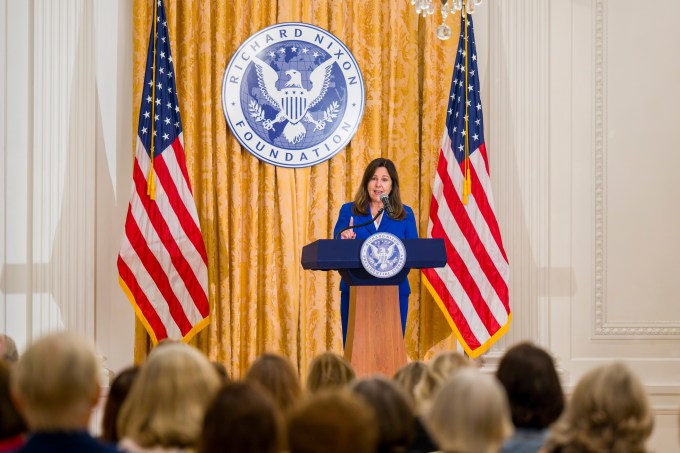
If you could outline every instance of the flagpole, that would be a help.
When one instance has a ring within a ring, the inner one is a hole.
[[[158,7],[157,0],[154,0],[153,29],[153,50],[152,73],[152,84],[151,121],[150,160],[150,166],[147,181],[147,195],[149,195],[152,200],[155,200],[155,184],[153,168],[155,149],[155,89],[156,63],[157,27]]]
[[[468,196],[471,192],[470,162],[469,159],[469,139],[468,102],[468,82],[469,69],[468,62],[469,55],[468,48],[468,25],[466,8],[467,4],[467,0],[465,0],[461,12],[461,16],[463,20],[465,48],[464,60],[465,72],[465,115],[464,119],[465,125],[465,149],[464,170],[463,193],[463,197],[462,201],[465,206],[468,202]]]

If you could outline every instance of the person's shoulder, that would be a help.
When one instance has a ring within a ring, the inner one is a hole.
[[[414,215],[414,213],[413,209],[409,206],[404,204],[403,207],[407,214],[408,215]]]
[[[343,204],[341,207],[341,211],[351,210],[354,205],[354,202],[350,202]]]
[[[96,451],[102,453],[122,453],[122,450],[118,449],[116,445],[109,443],[93,437],[88,434],[88,436],[84,442],[85,450],[90,451]]]

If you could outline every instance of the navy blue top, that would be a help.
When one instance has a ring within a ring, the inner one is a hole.
[[[548,434],[548,430],[529,429],[521,428],[515,428],[513,436],[505,442],[501,450],[501,453],[536,453],[540,451],[543,446]]]
[[[31,435],[25,445],[15,453],[65,453],[69,452],[78,453],[84,452],[103,453],[119,453],[121,451],[110,445],[102,443],[83,430],[83,431],[38,432]]]

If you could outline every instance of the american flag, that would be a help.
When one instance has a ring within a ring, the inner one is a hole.
[[[508,289],[509,267],[494,209],[487,156],[484,140],[479,78],[476,49],[471,15],[461,13],[461,35],[457,51],[448,105],[446,121],[433,188],[427,237],[444,238],[447,252],[447,265],[443,268],[423,270],[424,282],[443,312],[458,339],[469,356],[474,358],[482,354],[507,331],[511,318]]]
[[[125,229],[117,264],[120,284],[133,306],[137,315],[146,328],[154,344],[166,338],[188,341],[197,332],[208,324],[209,311],[207,257],[186,166],[179,106],[165,10],[162,0],[157,0],[151,28],[138,127],[133,174],[133,188],[125,225]]]

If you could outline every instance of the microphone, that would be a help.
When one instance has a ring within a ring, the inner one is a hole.
[[[387,214],[390,218],[394,218],[394,211],[389,200],[389,196],[384,193],[380,195],[380,199],[382,202],[384,206],[384,208]]]

